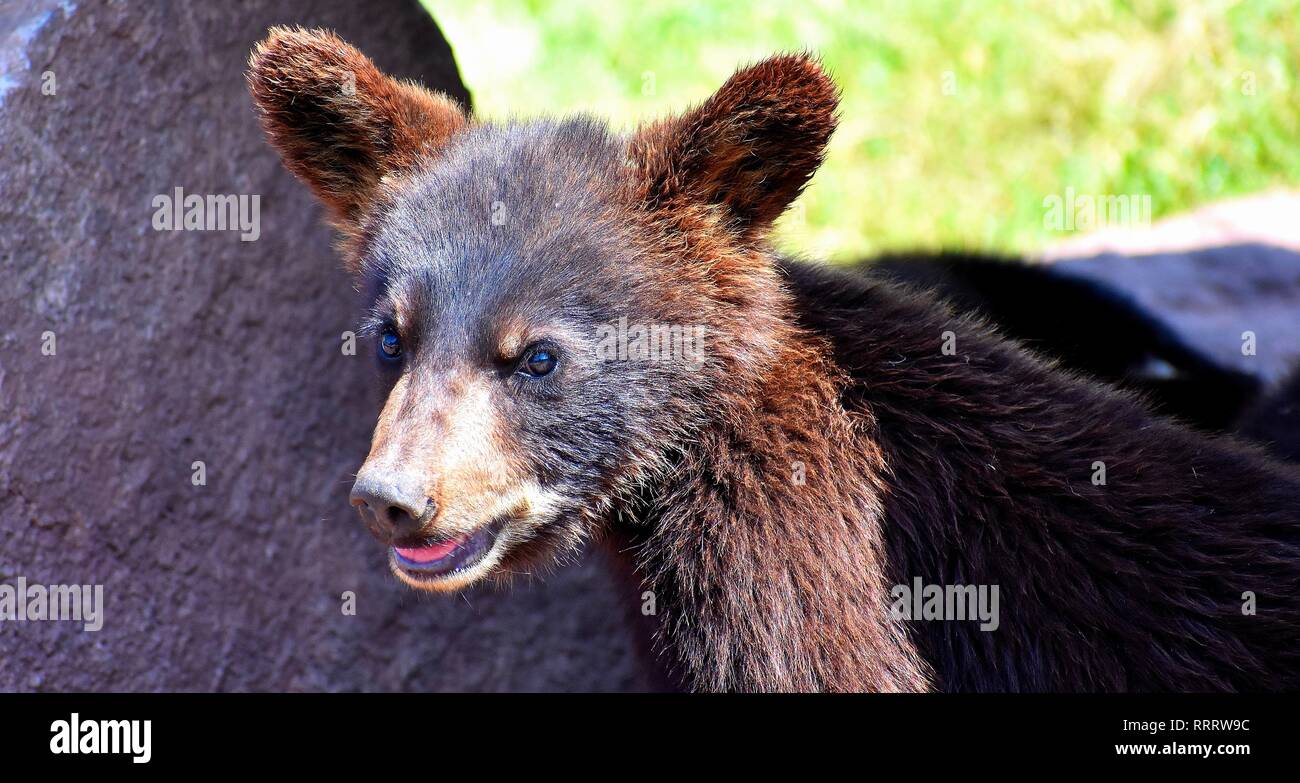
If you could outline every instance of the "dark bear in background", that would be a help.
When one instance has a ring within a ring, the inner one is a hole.
[[[1286,380],[1268,393],[1244,415],[1237,430],[1243,436],[1263,444],[1274,456],[1293,462],[1300,462],[1300,367],[1297,367]]]
[[[937,294],[960,312],[976,313],[989,320],[999,331],[1041,354],[1059,361],[1064,366],[1140,393],[1155,409],[1206,431],[1223,431],[1229,429],[1257,397],[1262,384],[1257,377],[1221,364],[1175,331],[1168,323],[1139,305],[1120,288],[1065,272],[1049,264],[1032,264],[1018,259],[982,254],[950,252],[945,253],[888,255],[858,264],[855,269]]]

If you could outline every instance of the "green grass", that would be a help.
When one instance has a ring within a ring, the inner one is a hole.
[[[480,115],[493,118],[579,112],[597,114],[623,129],[701,101],[738,66],[784,49],[818,52],[843,88],[842,119],[826,164],[779,229],[782,245],[821,258],[849,259],[884,249],[953,246],[1029,252],[1065,235],[1045,227],[1043,198],[1073,188],[1077,193],[1150,195],[1155,219],[1217,199],[1300,182],[1300,1],[1246,0],[1241,2],[1077,0],[1015,3],[841,0],[708,2],[701,0],[572,2],[536,0],[424,0],[450,40]]]

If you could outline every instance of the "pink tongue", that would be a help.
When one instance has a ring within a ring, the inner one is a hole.
[[[430,546],[414,548],[395,547],[395,551],[404,558],[414,563],[429,563],[444,558],[456,550],[464,541],[466,537],[462,536],[452,540]]]

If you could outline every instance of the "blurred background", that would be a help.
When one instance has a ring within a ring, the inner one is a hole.
[[[982,2],[812,0],[796,4],[766,0],[701,3],[695,0],[630,3],[530,0],[423,0],[448,37],[478,112],[485,117],[585,112],[608,118],[625,129],[708,97],[738,66],[783,50],[811,50],[822,57],[843,89],[842,120],[825,166],[780,228],[780,245],[813,257],[845,261],[879,250],[956,247],[1032,253],[1070,236],[1044,220],[1046,196],[1073,192],[1149,196],[1153,220],[1228,197],[1300,185],[1300,97],[1297,93],[1300,4],[1294,0],[1086,0]]]

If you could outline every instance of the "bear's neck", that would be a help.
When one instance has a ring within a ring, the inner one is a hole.
[[[701,431],[652,499],[653,510],[634,534],[641,574],[653,592],[662,633],[691,687],[701,690],[825,690],[880,691],[922,690],[927,687],[926,671],[901,622],[890,617],[881,531],[881,456],[841,407],[837,377],[818,340],[788,325],[767,344],[780,346],[778,355],[764,357],[760,370],[739,366],[728,369],[728,382],[709,403],[725,413]]]

